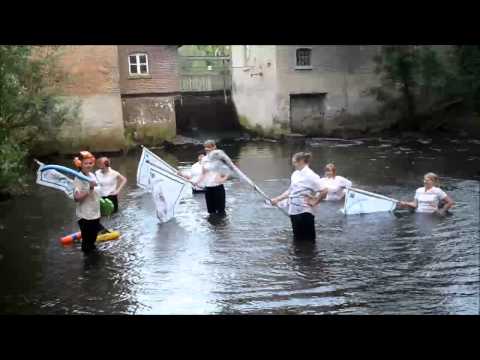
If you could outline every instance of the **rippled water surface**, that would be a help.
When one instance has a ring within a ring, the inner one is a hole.
[[[78,245],[62,247],[57,238],[77,230],[73,204],[62,193],[36,186],[34,194],[0,204],[0,313],[35,314],[402,314],[477,314],[479,310],[479,199],[480,142],[474,140],[453,139],[437,141],[429,139],[408,142],[389,139],[348,141],[313,139],[304,147],[271,143],[223,144],[223,148],[268,195],[278,195],[287,188],[291,171],[289,159],[294,152],[305,148],[313,153],[313,169],[321,174],[324,163],[332,161],[337,164],[339,174],[351,179],[355,186],[400,199],[411,199],[425,172],[434,171],[442,176],[442,188],[454,198],[456,205],[451,215],[444,218],[401,212],[344,217],[338,211],[342,204],[323,203],[316,214],[317,241],[315,245],[293,243],[289,219],[276,209],[266,207],[259,196],[236,179],[226,184],[228,217],[224,219],[208,219],[202,194],[184,200],[177,217],[167,224],[158,224],[150,196],[134,186],[139,153],[113,158],[113,166],[128,177],[129,181],[120,199],[121,213],[102,221],[107,227],[119,230],[123,234],[119,240],[100,244],[98,254],[86,257],[81,252]],[[156,152],[179,167],[188,165],[195,157],[195,149]],[[54,162],[69,164],[61,159]]]

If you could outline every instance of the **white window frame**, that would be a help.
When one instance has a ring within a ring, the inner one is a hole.
[[[149,71],[149,67],[148,54],[146,53],[133,53],[128,55],[128,65],[129,75],[132,76],[146,76],[150,74]],[[141,73],[140,70],[140,66],[142,65],[146,65],[147,72],[145,73]],[[134,65],[137,67],[137,73],[132,73],[131,70],[131,66]],[[131,63],[131,56],[135,56],[136,58],[136,63]],[[141,63],[140,60],[140,56],[145,56],[145,63]]]
[[[295,49],[294,56],[295,69],[304,69],[308,70],[313,69],[312,62],[312,51],[313,53],[312,47],[308,47],[302,46],[304,47],[298,47]],[[310,50],[310,65],[298,65],[297,62],[297,52],[300,50]]]

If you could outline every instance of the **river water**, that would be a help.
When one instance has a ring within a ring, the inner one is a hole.
[[[312,139],[306,146],[271,143],[226,143],[221,146],[268,195],[278,195],[288,187],[291,172],[290,157],[296,151],[307,149],[313,153],[312,168],[321,174],[324,163],[337,163],[338,174],[351,179],[355,186],[399,199],[412,199],[416,188],[421,186],[424,172],[433,171],[441,175],[441,186],[457,203],[450,216],[443,218],[407,212],[344,216],[338,212],[342,204],[322,203],[316,214],[317,241],[314,245],[293,243],[289,219],[276,209],[267,207],[256,193],[236,179],[226,184],[228,217],[222,220],[208,219],[202,194],[184,200],[176,218],[167,224],[158,224],[150,197],[134,185],[139,152],[113,158],[113,167],[128,177],[129,181],[120,198],[121,212],[101,222],[122,233],[121,239],[100,244],[98,254],[83,256],[78,244],[66,247],[59,244],[58,238],[77,230],[73,204],[61,192],[33,185],[33,194],[0,203],[0,314],[479,314],[479,199],[480,141],[460,139],[409,141],[393,139],[362,139],[355,141]],[[171,151],[155,151],[175,166],[186,167],[195,157],[195,149],[184,148]],[[54,159],[49,162],[71,164],[66,159]]]

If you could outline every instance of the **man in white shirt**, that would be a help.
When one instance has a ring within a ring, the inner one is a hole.
[[[320,178],[314,171],[310,169],[308,165],[312,154],[301,152],[295,154],[292,159],[292,164],[296,170],[292,173],[291,182],[289,189],[278,197],[271,199],[272,205],[276,205],[283,200],[288,198],[288,213],[291,219],[292,228],[294,236],[294,240],[300,240],[315,241],[316,236],[313,209],[307,200],[320,191],[320,199],[326,198],[326,189],[321,185]]]

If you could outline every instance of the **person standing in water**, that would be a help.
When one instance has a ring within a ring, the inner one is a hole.
[[[329,190],[326,196],[325,201],[339,201],[344,199],[346,191],[345,188],[352,186],[352,182],[344,177],[336,175],[336,166],[332,163],[330,163],[325,166],[325,177],[320,180],[323,187]]]
[[[416,190],[414,201],[410,202],[400,201],[398,207],[401,208],[411,208],[416,210],[416,212],[423,213],[436,213],[441,215],[445,214],[447,210],[451,208],[454,204],[453,200],[442,190],[439,187],[439,177],[435,174],[431,172],[424,175],[424,187],[421,187]],[[438,206],[441,204],[442,202],[442,206]]]
[[[78,157],[74,158],[74,165],[86,176],[91,179],[90,183],[75,176],[74,183],[74,199],[77,203],[76,208],[76,214],[79,219],[78,222],[81,232],[82,238],[81,248],[83,252],[88,253],[96,248],[95,244],[98,232],[104,228],[100,223],[101,212],[100,211],[100,196],[95,189],[97,185],[95,176],[92,172],[95,162],[95,158],[89,151],[81,151]]]
[[[99,186],[99,191],[101,196],[105,199],[111,200],[114,205],[114,213],[118,212],[118,195],[127,182],[127,178],[122,175],[117,171],[110,167],[111,163],[107,157],[102,157],[97,161],[97,165],[99,168],[95,173]]]
[[[202,174],[193,185],[200,187],[202,184],[205,188],[205,197],[208,213],[211,214],[225,215],[225,206],[226,198],[224,185],[223,185],[228,178],[228,174],[224,174],[219,163],[222,162],[216,157],[220,154],[226,156],[222,151],[217,150],[215,141],[211,140],[207,140],[204,144],[204,148],[206,155],[201,162],[202,168]]]
[[[197,183],[200,178],[202,174],[202,162],[205,157],[205,152],[201,150],[198,154],[197,162],[193,164],[191,168],[189,173],[179,172],[178,171],[178,175],[188,180],[193,183]],[[203,183],[199,183],[198,186],[192,186],[192,190],[194,194],[197,193],[203,193],[205,192],[205,188]]]
[[[315,225],[313,209],[308,202],[308,198],[320,192],[319,199],[324,199],[328,191],[322,186],[319,175],[310,169],[309,165],[311,158],[311,153],[299,152],[292,157],[292,164],[295,169],[291,177],[291,183],[289,189],[279,196],[270,200],[273,206],[277,205],[281,201],[288,198],[288,213],[290,216],[294,240],[305,240],[314,242],[316,238]]]

